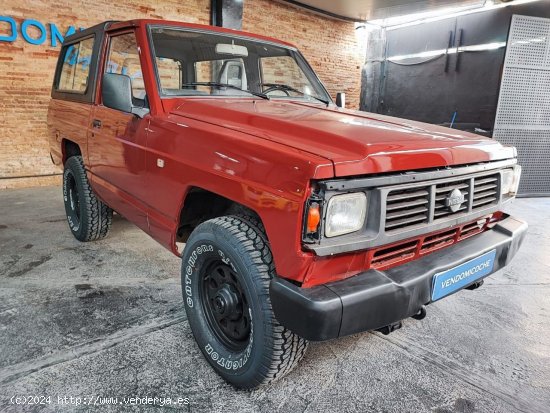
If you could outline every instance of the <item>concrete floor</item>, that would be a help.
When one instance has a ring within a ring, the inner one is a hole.
[[[195,344],[183,310],[179,280],[179,260],[127,221],[115,216],[112,234],[103,241],[85,244],[77,242],[68,231],[59,187],[0,191],[0,411],[36,411],[36,406],[20,407],[9,403],[11,396],[51,396],[51,403],[43,411],[75,411],[75,406],[58,404],[58,397],[187,397],[190,404],[177,407],[185,411],[314,412],[319,411],[456,412],[550,412],[550,199],[518,199],[509,211],[530,223],[528,238],[511,266],[489,278],[479,291],[464,291],[430,306],[424,321],[406,320],[404,328],[388,336],[366,333],[325,343],[313,343],[299,367],[283,380],[251,392],[237,391],[220,379],[207,364]],[[80,407],[84,411],[117,411],[115,407]],[[150,411],[154,407],[137,406],[133,411]]]

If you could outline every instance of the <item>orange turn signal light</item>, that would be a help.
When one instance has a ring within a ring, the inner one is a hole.
[[[309,206],[309,208],[307,218],[307,229],[308,233],[312,233],[317,232],[318,227],[320,222],[320,211],[319,204],[314,203]]]

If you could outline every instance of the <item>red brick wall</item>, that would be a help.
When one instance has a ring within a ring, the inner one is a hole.
[[[60,47],[51,47],[49,29],[47,41],[42,45],[31,45],[24,40],[20,33],[21,22],[26,19],[35,19],[48,27],[45,23],[54,23],[64,34],[69,26],[82,27],[89,27],[106,20],[123,20],[146,17],[168,19],[208,24],[210,17],[210,0],[160,0],[156,1],[138,0],[113,1],[109,0],[75,0],[62,2],[42,0],[32,1],[4,0],[0,15],[13,17],[18,22],[18,39],[12,43],[0,41],[0,122],[2,133],[0,137],[0,178],[9,177],[55,174],[59,172],[51,163],[46,137],[46,118],[48,102],[50,97],[52,79]],[[0,188],[45,185],[59,182],[59,176],[27,179],[0,179]],[[0,36],[7,34],[7,24],[0,21]],[[31,36],[35,33],[29,30]]]
[[[334,99],[337,92],[346,92],[347,108],[358,109],[359,105],[361,74],[361,68],[364,61],[365,51],[358,40],[354,23],[335,20],[309,11],[286,4],[270,0],[245,0],[243,16],[243,30],[280,39],[296,45],[312,66]]]
[[[0,15],[12,17],[18,22],[18,39],[12,43],[0,41],[0,126],[2,133],[0,137],[0,188],[46,185],[60,182],[59,176],[46,176],[60,172],[50,162],[46,134],[46,116],[53,73],[60,47],[50,47],[50,31],[44,45],[32,45],[23,40],[19,30],[24,19],[36,19],[45,25],[53,22],[63,34],[71,24],[76,27],[88,27],[105,20],[123,20],[143,17],[169,19],[208,24],[210,0],[123,0],[115,2],[108,0],[74,0],[70,2],[39,0],[28,2],[17,0],[4,0]],[[347,91],[348,107],[359,108],[360,67],[364,53],[356,42],[353,23],[346,23],[326,18],[276,2],[264,0],[245,0],[243,30],[273,36],[294,43],[301,49],[334,97],[335,91]],[[0,22],[0,37],[8,34],[7,23]],[[38,37],[36,33],[29,29],[29,34]],[[4,179],[24,176],[29,178]]]

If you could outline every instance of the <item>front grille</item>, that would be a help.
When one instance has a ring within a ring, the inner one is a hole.
[[[405,240],[387,247],[383,247],[369,251],[369,268],[384,270],[425,255],[449,246],[482,232],[491,227],[491,223],[497,222],[495,221],[492,214],[474,221],[443,231],[434,234],[418,237],[412,240]]]
[[[484,225],[486,224],[486,220],[485,219],[481,219],[477,221],[467,224],[463,226],[459,236],[460,241],[461,240],[470,237],[479,233],[483,231]]]
[[[420,251],[423,253],[436,250],[450,245],[454,243],[457,235],[457,229],[454,229],[426,237],[423,241]]]
[[[393,263],[400,262],[409,258],[414,258],[417,248],[419,241],[416,240],[408,243],[399,244],[395,246],[377,250],[374,253],[371,262],[371,266],[374,268],[379,268],[383,266],[391,265]]]
[[[415,188],[398,191],[393,191],[388,194],[386,205],[386,230],[391,230],[411,225],[415,225],[421,223],[428,222],[429,214],[429,197],[430,193],[428,188]]]
[[[499,190],[500,173],[494,173],[473,177],[461,177],[451,181],[437,182],[428,185],[424,184],[413,185],[403,188],[391,190],[387,193],[386,204],[385,230],[387,233],[398,232],[409,228],[443,220],[462,214],[486,208],[497,203],[500,197]],[[452,192],[457,189],[464,198],[460,204],[455,206],[448,204],[457,198],[450,198]]]
[[[474,179],[474,184],[473,207],[474,210],[482,208],[488,205],[496,203],[498,199],[498,189],[499,175],[497,174],[488,176],[478,177]]]
[[[440,219],[468,210],[469,194],[470,179],[457,182],[450,182],[436,185],[435,190],[434,220]],[[445,203],[445,201],[448,196],[454,189],[459,189],[464,196],[465,200],[464,200],[457,212],[452,212]]]

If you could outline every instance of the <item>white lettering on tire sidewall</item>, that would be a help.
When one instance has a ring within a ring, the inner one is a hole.
[[[207,342],[204,348],[206,354],[215,364],[228,371],[235,371],[244,367],[250,359],[253,344],[254,322],[250,308],[249,307],[250,327],[250,340],[246,348],[240,353],[236,355],[234,353],[224,352],[226,354],[220,354],[223,352],[215,349],[220,346],[214,346],[211,342]],[[216,248],[217,254],[224,263],[230,266],[236,272],[238,271],[230,258],[222,251],[211,244],[205,243],[197,246],[190,254],[185,264],[184,273],[184,281],[185,303],[191,310],[196,306],[195,299],[193,295],[193,275],[197,267],[197,261],[200,255],[207,252],[213,252]]]
[[[70,170],[65,170],[64,174],[63,185],[63,198],[66,205],[69,201],[69,196],[67,186],[69,171]],[[76,232],[78,231],[80,226],[80,222],[77,223],[73,222],[73,220],[71,216],[67,213],[66,215],[69,226],[72,231]]]
[[[209,244],[201,244],[194,249],[191,253],[185,265],[184,288],[186,299],[185,301],[187,306],[190,308],[194,308],[194,299],[192,289],[192,277],[193,273],[196,268],[197,260],[199,256],[206,252],[212,252],[214,249],[213,245]]]
[[[228,371],[235,371],[244,367],[249,360],[252,351],[253,343],[254,323],[251,311],[249,308],[250,324],[251,329],[250,332],[250,340],[247,346],[242,353],[236,355],[231,353],[226,352],[220,355],[221,351],[216,351],[210,342],[207,342],[204,348],[207,355],[220,367]]]

